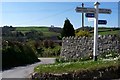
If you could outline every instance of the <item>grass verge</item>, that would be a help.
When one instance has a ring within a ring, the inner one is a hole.
[[[59,74],[63,73],[67,73],[79,71],[88,70],[95,70],[107,67],[112,67],[110,66],[116,67],[120,66],[120,61],[116,60],[117,61],[99,61],[101,60],[97,61],[93,61],[91,60],[89,61],[85,61],[77,62],[73,62],[59,63],[52,64],[40,65],[34,68],[34,71],[40,73],[55,73]]]

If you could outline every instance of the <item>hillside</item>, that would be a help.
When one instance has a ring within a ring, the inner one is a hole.
[[[103,27],[98,27],[98,34],[101,35],[107,35],[112,34],[110,35],[118,34],[119,31],[120,33],[120,28],[115,28]],[[92,27],[85,27],[84,29],[89,31],[91,34],[92,36],[94,32],[94,28]],[[78,28],[78,29],[75,30],[77,31],[82,30],[80,29],[82,28]]]
[[[44,26],[36,27],[37,26],[33,27],[35,26],[31,27],[16,27],[16,31],[21,31],[22,33],[29,32],[29,31],[34,30],[42,32],[45,37],[59,36],[60,36],[61,28],[55,27],[51,27],[53,28]],[[59,30],[59,31],[58,32],[58,30]]]

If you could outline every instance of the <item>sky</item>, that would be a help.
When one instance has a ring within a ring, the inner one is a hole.
[[[77,13],[75,10],[75,9],[77,6],[81,7],[81,4],[82,2],[2,2],[2,9],[1,14],[2,12],[2,22],[1,24],[2,26],[9,25],[7,26],[11,25],[15,27],[24,26],[49,26],[53,25],[57,27],[63,27],[65,19],[68,18],[75,29],[81,27],[82,23],[81,15],[82,15],[81,13]],[[105,8],[113,10],[111,14],[99,14],[99,20],[107,20],[107,25],[99,25],[99,27],[117,27],[118,25],[118,2],[100,2],[100,8]],[[85,7],[95,8],[94,7],[94,2],[84,2],[83,1]],[[85,26],[93,26],[94,22],[92,21],[88,21],[88,18],[85,17]]]

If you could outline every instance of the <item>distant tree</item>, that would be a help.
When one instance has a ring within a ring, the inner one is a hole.
[[[7,36],[12,36],[12,31],[15,31],[15,27],[9,26],[5,25],[7,26],[3,26],[2,29],[2,34],[3,38],[5,36],[9,37]]]
[[[46,48],[50,47],[49,46],[49,44],[48,40],[44,40],[43,42],[43,46]]]
[[[31,30],[30,32],[26,32],[25,35],[28,39],[42,39],[43,33],[39,31],[39,32],[35,30]]]
[[[54,42],[51,40],[50,39],[48,44],[50,48],[54,48],[55,46],[54,47]]]
[[[24,37],[24,34],[22,32],[18,31],[16,31],[16,37]]]
[[[66,19],[64,23],[64,26],[62,30],[61,36],[64,37],[75,36],[75,31],[72,24],[70,23],[69,19]]]
[[[13,28],[11,25],[10,28]]]

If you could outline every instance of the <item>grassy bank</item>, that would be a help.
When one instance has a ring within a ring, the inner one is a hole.
[[[36,67],[35,67],[34,71],[40,73],[59,73],[57,74],[63,73],[67,73],[79,71],[88,70],[95,70],[107,67],[115,66],[114,67],[120,66],[120,61],[95,61],[97,62],[91,61],[82,61],[80,62],[72,62],[62,63],[58,63],[47,65],[40,65]]]

